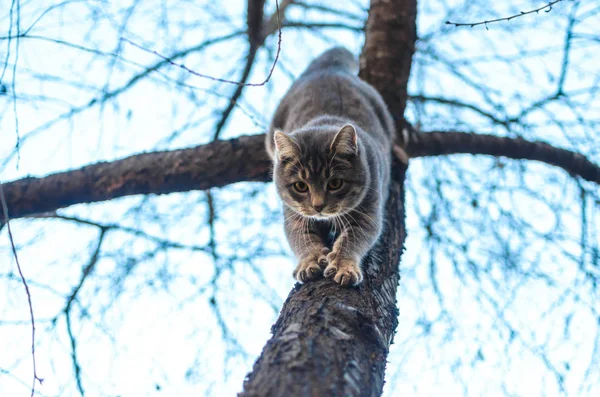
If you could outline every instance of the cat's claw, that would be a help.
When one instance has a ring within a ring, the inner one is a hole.
[[[330,253],[327,257],[329,264],[324,271],[324,276],[327,278],[332,278],[337,283],[343,286],[354,286],[360,284],[363,280],[362,272],[357,261],[352,259],[338,259],[336,254]]]
[[[322,277],[323,270],[327,265],[327,254],[331,251],[327,248],[322,248],[321,250],[303,257],[294,271],[293,275],[296,279],[298,281],[302,283]]]
[[[297,281],[304,283],[308,281],[313,280],[321,276],[322,270],[320,266],[314,261],[302,261],[296,268],[293,274]]]
[[[319,265],[322,269],[325,269],[327,267],[328,263],[328,254],[331,252],[329,248],[325,247],[321,249],[321,252],[319,257],[317,261]]]

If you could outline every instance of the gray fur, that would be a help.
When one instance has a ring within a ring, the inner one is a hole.
[[[363,281],[359,263],[380,235],[382,225],[383,209],[387,196],[391,158],[393,121],[382,99],[375,89],[358,78],[356,60],[350,52],[343,48],[332,48],[316,58],[293,85],[282,100],[274,116],[267,136],[266,147],[274,162],[274,182],[284,204],[285,232],[291,247],[300,262],[294,273],[296,278],[302,282],[324,275],[343,285],[354,285]],[[336,180],[343,181],[339,188]]]

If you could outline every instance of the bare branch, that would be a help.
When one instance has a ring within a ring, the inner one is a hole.
[[[231,84],[241,86],[262,86],[268,82],[272,74],[277,62],[277,59],[275,59],[270,72],[267,76],[262,82],[258,83],[247,83],[243,77],[238,81],[234,81],[226,79],[215,77],[197,72],[189,68],[183,64],[174,62],[172,59],[165,56],[161,54],[156,51],[148,49],[126,38],[123,37],[119,40],[124,41],[141,50],[145,52],[151,53],[157,56],[170,65],[178,67],[195,76],[219,82]]]
[[[98,260],[101,248],[107,229],[101,228],[96,246],[88,263],[83,269],[78,285],[73,290],[67,300],[67,303],[64,309],[68,334],[71,346],[71,353],[77,386],[81,396],[84,396],[84,391],[81,378],[81,368],[78,361],[76,340],[73,334],[71,322],[71,310],[73,302],[77,299],[77,296],[87,278],[93,271]]]
[[[558,148],[543,142],[534,142],[519,138],[501,137],[484,134],[476,134],[461,132],[445,132],[435,131],[416,134],[412,135],[407,146],[406,150],[411,157],[437,156],[462,153],[482,155],[502,156],[514,159],[533,160],[562,168],[573,176],[578,176],[586,180],[600,184],[600,167],[589,160],[581,154],[567,150]]]
[[[364,31],[364,27],[360,26],[353,26],[346,23],[320,22],[310,22],[290,21],[286,21],[283,26],[286,28],[295,28],[318,29],[340,29],[349,30],[357,32],[361,32]]]
[[[0,183],[0,201],[4,218],[4,222],[0,221],[0,224],[6,224],[11,247],[21,281],[25,289],[28,302],[31,326],[31,346],[33,370],[33,378],[31,390],[31,396],[35,395],[35,390],[36,380],[43,384],[43,379],[38,376],[36,367],[35,344],[35,320],[30,290],[26,279],[22,271],[21,265],[20,265],[16,248],[11,228],[7,202],[1,180]]]
[[[41,178],[26,178],[5,184],[6,200],[12,217],[17,218],[36,213],[47,212],[74,204],[102,201],[134,194],[160,194],[218,187],[241,181],[267,181],[271,163],[264,149],[264,134],[255,136],[246,136],[226,141],[217,141],[209,144],[187,149],[140,154],[112,162],[102,162],[74,170],[54,174]]]
[[[129,79],[126,83],[119,87],[110,91],[102,93],[102,95],[94,97],[84,104],[79,106],[75,106],[33,129],[24,134],[21,140],[21,147],[44,131],[48,131],[51,127],[62,121],[70,119],[74,116],[90,109],[95,106],[101,105],[121,95],[131,89],[154,72],[171,63],[174,59],[178,59],[203,50],[211,46],[231,39],[239,36],[240,32],[237,31],[223,36],[208,39],[199,44],[193,46],[177,52],[171,56],[166,60],[164,59],[146,68]],[[4,158],[0,164],[0,169],[6,166],[12,159],[16,152],[13,152]]]
[[[365,30],[372,33],[372,39],[366,42],[360,57],[360,77],[369,83],[380,92],[392,114],[398,131],[404,127],[404,113],[406,105],[408,79],[410,73],[417,35],[415,22],[417,11],[416,1],[402,2],[392,2],[400,11],[391,13],[386,2],[372,1],[368,19]],[[379,18],[371,18],[372,14],[377,14]]]
[[[487,118],[494,123],[502,125],[508,127],[511,120],[503,120],[499,118],[492,113],[485,110],[473,104],[468,103],[463,101],[459,99],[439,97],[426,96],[422,95],[415,95],[407,97],[409,100],[417,102],[431,102],[458,107],[465,108],[477,113],[482,116]]]
[[[528,11],[522,11],[518,14],[513,15],[508,17],[493,19],[477,22],[456,22],[446,21],[445,23],[449,25],[453,25],[457,27],[467,26],[470,27],[474,27],[480,25],[485,25],[487,30],[487,24],[496,22],[505,21],[509,21],[516,18],[526,15],[543,11],[547,13],[551,11],[554,5],[564,0],[556,0],[552,1],[545,5],[536,9]]]
[[[14,218],[51,211],[75,204],[103,201],[130,195],[143,194],[162,194],[219,187],[238,182],[249,181],[269,182],[271,162],[264,148],[265,135],[251,135],[224,141],[218,141],[188,149],[156,152],[134,155],[114,162],[93,164],[80,169],[53,174],[39,178],[29,177],[5,184],[6,200]],[[435,131],[410,135],[405,151],[413,158],[464,153],[503,156],[514,159],[533,160],[562,168],[573,175],[600,184],[600,167],[580,154],[541,142],[534,142],[523,139],[462,132],[445,132]]]
[[[248,28],[247,33],[249,41],[252,44],[250,45],[258,47],[263,39],[262,33],[262,29],[264,13],[264,8],[265,0],[247,0],[247,26]]]
[[[267,35],[258,36],[259,32],[257,26],[262,26],[263,21],[251,21],[251,15],[248,15],[249,46],[245,64],[240,83],[232,95],[227,106],[223,111],[220,119],[216,125],[213,140],[217,140],[229,117],[241,95],[245,86],[255,86],[252,84],[246,84],[254,63],[258,49],[263,45]],[[277,26],[278,36],[277,51],[271,68],[266,78],[259,86],[266,84],[271,77],[278,60],[280,54],[282,37],[281,26],[281,20],[287,6],[293,3],[293,0],[287,0],[282,5],[282,10],[280,10],[279,2],[276,0],[276,12],[271,17],[266,25],[266,33],[268,34],[273,31],[273,26]],[[258,5],[250,6],[255,1],[249,0],[248,12],[252,12],[252,8]],[[264,1],[257,1],[264,6]]]

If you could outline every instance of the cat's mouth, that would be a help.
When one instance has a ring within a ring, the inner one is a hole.
[[[330,215],[329,215],[321,213],[317,213],[313,215],[310,217],[317,219],[323,220],[328,219],[334,216]]]
[[[314,210],[307,211],[305,210],[301,210],[300,213],[304,216],[312,219],[321,220],[325,220],[330,219],[335,217],[340,214],[339,213],[335,213],[323,212],[325,211],[318,212]]]

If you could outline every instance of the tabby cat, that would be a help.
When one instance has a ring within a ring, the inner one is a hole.
[[[284,204],[285,232],[291,247],[300,262],[293,273],[296,280],[303,282],[325,276],[344,286],[358,284],[364,279],[359,263],[378,238],[382,228],[383,209],[387,196],[391,159],[392,136],[394,124],[387,108],[378,92],[356,75],[357,63],[353,55],[345,48],[332,48],[316,58],[285,95],[276,111],[267,136],[266,147],[274,162],[273,175],[277,191]]]

